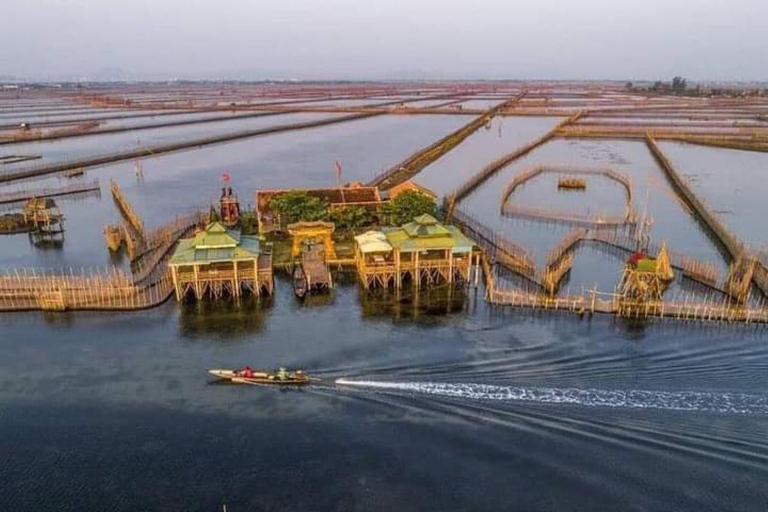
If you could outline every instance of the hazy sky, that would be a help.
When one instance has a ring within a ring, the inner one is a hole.
[[[458,78],[578,78],[653,79],[680,75],[695,79],[768,80],[768,0],[387,0],[0,0],[0,76],[55,78],[104,77],[119,68],[127,78]]]

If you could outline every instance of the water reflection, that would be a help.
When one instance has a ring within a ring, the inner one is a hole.
[[[218,340],[237,341],[245,339],[252,335],[263,331],[272,303],[272,299],[268,297],[259,298],[251,297],[243,297],[239,301],[228,300],[185,302],[179,304],[179,333],[182,338],[191,339],[201,339],[213,336]]]
[[[417,290],[411,287],[397,291],[382,289],[366,290],[361,287],[359,291],[359,298],[362,316],[367,319],[390,318],[396,321],[411,322],[429,322],[430,318],[465,312],[471,293],[464,284],[446,284],[438,286],[425,286]]]

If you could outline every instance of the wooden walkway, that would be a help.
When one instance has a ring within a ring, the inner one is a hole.
[[[178,239],[189,234],[194,227],[192,215],[175,221],[156,230],[158,242],[144,254],[138,264],[128,273],[113,269],[104,271],[91,269],[78,272],[72,270],[55,272],[36,269],[7,270],[0,274],[0,308],[1,312],[36,310],[58,311],[77,310],[133,310],[154,307],[168,299],[175,292],[167,264],[170,254]]]
[[[114,200],[125,219],[141,238],[144,236],[144,222],[134,210],[123,194],[118,184],[114,180],[110,179],[110,189]]]
[[[167,272],[157,279],[144,285],[136,285],[129,276],[118,272],[91,272],[85,275],[46,272],[24,269],[24,270],[5,271],[5,275],[0,275],[0,311],[48,310],[53,311],[78,310],[132,310],[153,307],[165,301],[173,293],[173,284]]]
[[[371,186],[377,186],[384,191],[411,178],[417,174],[423,169],[450,151],[488,122],[500,111],[517,102],[525,96],[525,91],[485,111],[477,118],[427,147],[420,150],[403,161],[395,165],[377,176],[367,184]]]
[[[535,274],[535,266],[532,258],[526,249],[505,238],[496,232],[488,228],[468,214],[456,208],[454,212],[452,222],[477,243],[483,250],[487,258],[514,272],[530,278]]]
[[[578,294],[554,294],[557,283],[547,283],[545,274],[543,283],[535,276],[529,275],[527,279],[538,284],[541,291],[533,292],[521,289],[499,278],[496,273],[496,265],[508,268],[496,256],[503,245],[498,242],[499,238],[494,232],[457,209],[457,224],[473,236],[481,247],[491,249],[482,260],[486,289],[486,300],[493,305],[579,313],[599,313],[638,318],[670,318],[688,320],[768,324],[768,307],[764,300],[755,305],[738,305],[714,295],[706,300],[694,300],[691,296],[653,302],[634,303],[617,294],[600,292],[595,289]],[[573,248],[582,241],[593,241],[628,251],[635,251],[634,240],[629,237],[597,231],[592,234],[586,230],[575,230],[547,255],[548,266],[554,280],[566,273],[570,263],[566,261]],[[668,252],[672,265],[690,274],[697,274],[701,282],[712,281],[711,274],[715,269],[698,262],[694,265],[688,257]]]
[[[313,245],[308,248],[303,248],[300,258],[300,262],[307,284],[309,290],[330,289],[333,287],[332,278],[322,247]]]
[[[676,300],[637,304],[624,304],[618,295],[590,290],[583,293],[552,296],[542,293],[533,293],[510,287],[499,286],[495,277],[488,278],[489,269],[486,269],[487,299],[491,304],[498,306],[538,309],[555,312],[560,311],[581,314],[590,313],[611,314],[640,319],[647,318],[661,318],[696,321],[754,324],[768,324],[768,308],[764,304],[754,307],[735,306],[722,301],[684,301]]]

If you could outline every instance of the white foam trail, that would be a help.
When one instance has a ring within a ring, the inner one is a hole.
[[[604,407],[650,409],[747,414],[768,414],[768,397],[764,395],[755,395],[735,393],[677,392],[633,390],[610,390],[567,388],[544,388],[505,386],[471,383],[401,382],[394,382],[363,380],[354,380],[339,378],[335,383],[340,385],[445,397],[451,397],[475,400],[510,401],[561,404],[573,404],[590,407]]]

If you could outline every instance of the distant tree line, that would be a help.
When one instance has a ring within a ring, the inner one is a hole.
[[[751,88],[717,87],[702,86],[700,84],[690,87],[686,78],[679,76],[674,76],[670,82],[656,81],[646,86],[641,86],[637,85],[632,82],[627,82],[625,88],[628,92],[639,92],[652,94],[685,96],[696,97],[704,96],[709,97],[713,96],[738,97],[768,96],[768,88],[762,88],[757,87]]]

